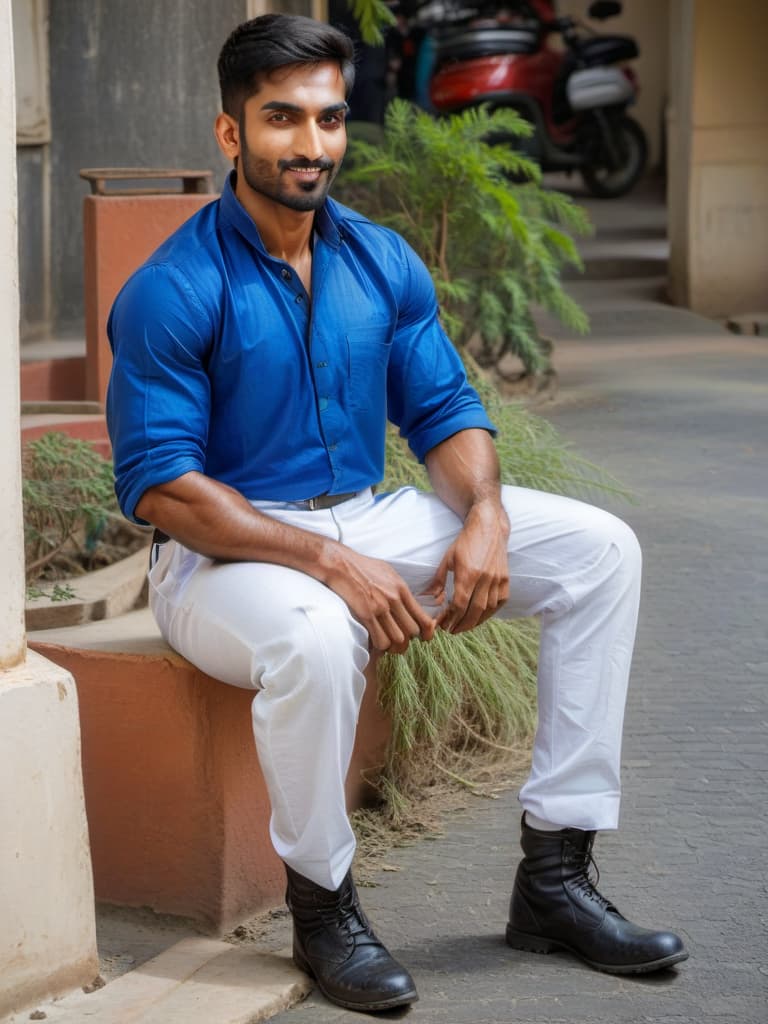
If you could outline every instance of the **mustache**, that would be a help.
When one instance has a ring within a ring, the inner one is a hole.
[[[307,159],[285,160],[278,160],[278,168],[282,171],[294,169],[298,170],[313,169],[318,169],[322,171],[329,171],[333,169],[335,165],[333,161],[326,157],[313,161]]]

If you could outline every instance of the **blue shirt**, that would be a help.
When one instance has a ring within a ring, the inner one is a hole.
[[[248,499],[296,501],[326,493],[356,492],[379,482],[383,476],[386,419],[396,424],[419,460],[437,444],[464,428],[493,429],[475,391],[468,385],[461,360],[439,324],[433,286],[426,268],[401,237],[329,199],[315,217],[311,301],[291,265],[268,254],[253,222],[228,183],[220,199],[204,207],[167,240],[127,282],[114,302],[107,329],[115,358],[107,398],[107,422],[113,446],[117,496],[124,514],[135,520],[135,507],[145,490],[196,470],[235,488]]]

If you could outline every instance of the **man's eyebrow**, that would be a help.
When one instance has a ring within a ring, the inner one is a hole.
[[[296,113],[306,113],[305,108],[288,102],[276,100],[270,101],[262,105],[261,110],[267,110],[288,111]],[[338,112],[345,112],[349,110],[349,104],[343,101],[324,108],[320,111],[320,115],[325,115]]]

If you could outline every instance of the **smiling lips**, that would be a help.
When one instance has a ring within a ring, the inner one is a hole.
[[[321,165],[315,165],[313,166],[290,166],[285,169],[295,176],[300,187],[305,191],[311,191],[319,183],[322,173],[329,169]]]
[[[310,163],[306,160],[286,161],[279,161],[279,166],[282,171],[287,171],[295,173],[301,176],[311,176],[316,175],[324,171],[332,171],[335,165],[332,160],[325,158],[320,158],[316,163]]]

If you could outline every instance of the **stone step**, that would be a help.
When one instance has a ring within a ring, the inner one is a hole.
[[[5,1024],[21,1024],[32,1019],[45,1019],[53,1024],[82,1024],[92,1021],[96,1024],[253,1024],[266,1020],[303,999],[312,987],[309,979],[294,967],[287,953],[258,953],[252,946],[240,947],[205,937],[191,937],[182,940],[155,958],[101,988],[89,993],[79,991],[41,1006],[31,1018],[29,1010],[9,1018]]]
[[[47,630],[75,626],[95,620],[111,619],[146,604],[146,580],[149,555],[148,551],[149,537],[147,537],[147,547],[112,565],[83,575],[58,581],[58,587],[74,594],[71,598],[62,599],[51,596],[42,596],[27,599],[25,618],[27,630]],[[41,584],[44,595],[51,595],[56,584]]]

